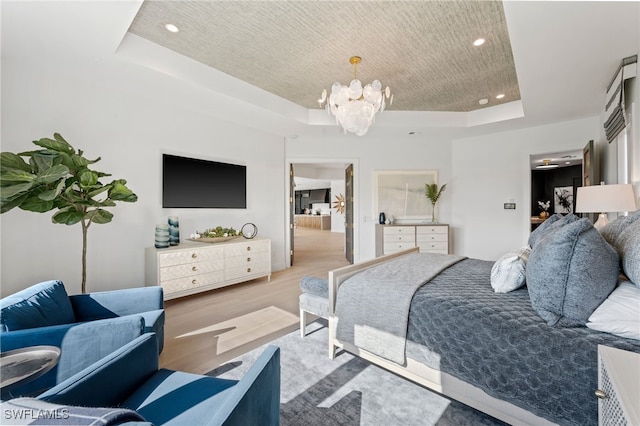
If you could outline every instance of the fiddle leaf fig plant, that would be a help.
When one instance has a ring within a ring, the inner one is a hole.
[[[439,200],[442,193],[446,189],[447,184],[443,184],[439,189],[436,183],[431,184],[425,184],[425,194],[427,198],[431,201],[432,205],[432,223],[436,223],[435,212],[435,207],[438,200]]]
[[[112,221],[114,215],[105,208],[115,207],[117,202],[137,202],[137,195],[127,187],[125,179],[116,179],[104,184],[101,179],[112,175],[93,170],[89,166],[99,161],[100,157],[93,160],[86,159],[82,150],[77,150],[66,141],[59,133],[54,133],[53,139],[45,138],[32,142],[41,149],[19,153],[1,152],[0,157],[0,213],[5,213],[17,207],[23,210],[40,213],[54,211],[52,218],[53,223],[69,225],[80,223],[82,230],[82,293],[86,293],[86,272],[87,232],[92,223],[105,224]]]

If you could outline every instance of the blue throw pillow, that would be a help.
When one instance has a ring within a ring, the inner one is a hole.
[[[619,270],[619,258],[617,253],[604,239],[587,218],[583,218],[565,225],[551,232],[546,232],[537,242],[530,254],[526,270],[526,281],[532,306],[537,313],[551,326],[569,327],[585,325],[589,317],[598,306],[606,299],[616,286]]]
[[[0,321],[3,331],[9,331],[72,323],[75,322],[75,316],[69,298],[62,282],[57,280],[53,280],[37,284],[0,300]]]
[[[529,247],[533,248],[537,242],[542,236],[548,232],[554,232],[554,230],[560,228],[560,227],[573,222],[579,219],[577,216],[571,213],[565,215],[558,213],[551,216],[540,225],[531,233],[529,237],[528,242]]]
[[[633,284],[640,287],[640,220],[636,220],[624,229],[617,239],[618,246],[616,247],[619,251],[622,262],[622,268],[625,274]]]

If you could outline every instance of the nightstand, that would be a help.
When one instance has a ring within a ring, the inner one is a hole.
[[[598,345],[598,389],[595,393],[598,398],[599,425],[640,425],[640,354],[605,346]]]

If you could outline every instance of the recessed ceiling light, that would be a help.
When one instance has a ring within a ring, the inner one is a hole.
[[[486,40],[483,38],[477,38],[473,43],[474,46],[480,46],[485,43]]]
[[[501,99],[505,97],[505,95],[503,94],[498,94],[497,96],[496,94],[496,99]]]
[[[484,98],[485,99],[480,99],[479,102],[480,105],[484,105],[488,103],[488,99]]]
[[[170,23],[165,25],[166,30],[171,31],[169,32],[175,33],[179,32],[179,28],[175,25]]]

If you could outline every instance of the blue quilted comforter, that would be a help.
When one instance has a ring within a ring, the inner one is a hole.
[[[506,294],[495,293],[490,284],[490,273],[493,262],[471,259],[466,259],[450,267],[418,290],[411,302],[407,338],[407,356],[460,379],[481,389],[491,396],[510,402],[548,420],[564,425],[597,425],[597,398],[593,395],[597,385],[597,345],[602,344],[640,353],[640,341],[622,338],[583,327],[573,328],[554,328],[547,325],[532,308],[526,287]]]

